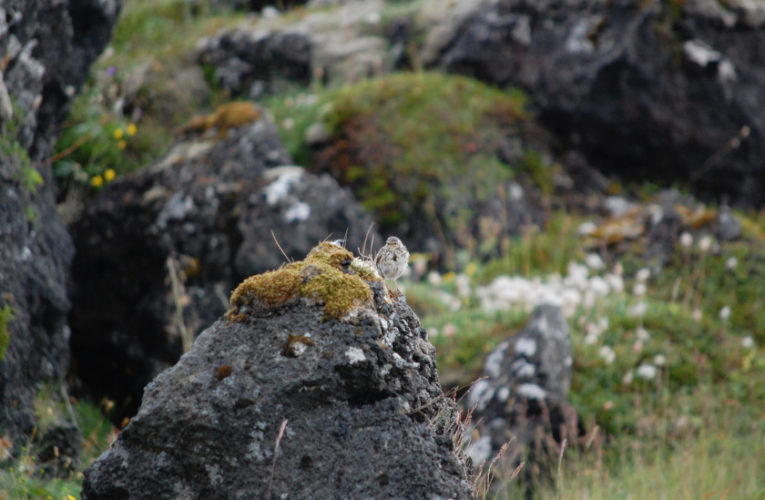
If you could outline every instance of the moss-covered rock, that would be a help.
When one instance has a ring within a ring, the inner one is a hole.
[[[352,313],[355,309],[372,306],[372,293],[367,282],[371,280],[378,281],[382,280],[372,265],[367,265],[346,249],[333,243],[322,242],[312,250],[304,260],[290,263],[276,270],[249,277],[240,284],[231,295],[231,307],[226,315],[230,321],[245,321],[248,315],[258,316],[272,312],[300,299],[305,299],[312,303],[322,304],[324,312],[324,319],[341,319]]]

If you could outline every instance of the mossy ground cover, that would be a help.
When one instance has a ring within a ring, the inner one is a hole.
[[[549,168],[530,150],[514,165],[506,164],[497,154],[510,134],[517,131],[529,117],[525,109],[526,97],[519,91],[503,91],[464,77],[424,72],[395,74],[334,88],[299,94],[291,98],[275,97],[267,103],[275,117],[286,145],[298,162],[320,171],[328,171],[342,183],[350,186],[367,209],[371,211],[386,230],[416,218],[425,218],[432,226],[443,225],[442,234],[451,235],[463,231],[470,223],[477,205],[493,196],[500,196],[503,184],[520,176],[550,179]],[[322,125],[331,137],[327,146],[313,152],[304,141],[310,126]]]

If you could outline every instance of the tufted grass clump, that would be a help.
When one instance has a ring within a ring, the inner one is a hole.
[[[230,300],[231,306],[227,314],[228,320],[236,322],[245,321],[249,315],[256,316],[274,311],[293,303],[299,299],[306,299],[311,303],[321,304],[324,312],[324,320],[341,319],[347,316],[355,309],[368,306],[372,307],[372,293],[366,280],[382,280],[363,265],[354,264],[353,254],[344,248],[329,242],[323,242],[310,251],[305,260],[288,263],[279,269],[250,277],[244,280],[233,292]]]

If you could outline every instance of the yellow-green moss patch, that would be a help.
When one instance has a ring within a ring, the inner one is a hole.
[[[335,244],[322,242],[310,251],[304,260],[287,264],[279,269],[247,278],[232,293],[230,301],[231,305],[227,315],[229,321],[244,321],[248,313],[271,312],[301,298],[323,305],[325,319],[339,319],[346,316],[354,309],[366,306],[373,306],[372,293],[366,280],[380,280],[379,276],[362,266],[354,265],[354,258],[351,252]]]

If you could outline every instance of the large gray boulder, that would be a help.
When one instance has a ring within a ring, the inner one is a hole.
[[[324,242],[310,252],[305,260],[294,262],[275,271],[247,278],[232,294],[230,311],[199,336],[191,350],[147,386],[141,407],[113,445],[85,472],[82,499],[159,498],[467,498],[471,496],[463,464],[454,452],[455,407],[450,398],[444,398],[438,380],[434,348],[403,297],[390,293],[371,262],[359,259],[338,245]]]
[[[390,48],[381,23],[382,0],[368,0],[348,3],[333,8],[313,10],[298,18],[285,16],[268,19],[259,19],[232,29],[226,28],[211,37],[200,40],[198,47],[199,63],[214,68],[213,75],[217,82],[232,93],[257,97],[262,93],[281,90],[299,85],[306,85],[315,78],[320,81],[347,82],[388,71],[393,68],[397,50]]]
[[[583,151],[597,168],[628,178],[686,182],[708,197],[728,194],[736,204],[753,205],[765,203],[765,119],[762,113],[765,103],[765,8],[759,2],[692,0],[685,2],[637,2],[630,0],[499,0],[479,2],[455,2],[452,15],[433,25],[422,52],[425,64],[472,76],[501,86],[518,85],[531,94],[541,120],[572,146]]]
[[[72,227],[77,253],[72,268],[73,278],[72,346],[77,374],[93,397],[110,397],[116,404],[112,416],[116,423],[136,412],[144,386],[162,370],[175,363],[197,334],[214,322],[227,308],[227,293],[248,275],[279,267],[287,259],[280,254],[275,238],[289,259],[301,257],[323,238],[340,239],[349,231],[348,248],[361,248],[364,235],[373,223],[350,193],[327,176],[314,176],[293,165],[272,123],[261,118],[239,128],[231,128],[216,136],[179,140],[159,163],[117,179],[95,197]]]
[[[47,430],[38,428],[33,405],[43,384],[60,384],[69,366],[69,329],[66,318],[71,304],[65,287],[73,254],[73,246],[63,221],[56,211],[54,182],[49,161],[59,129],[77,92],[87,77],[89,67],[109,40],[120,6],[119,0],[67,0],[49,2],[6,0],[0,3],[0,53],[4,54],[0,78],[0,312],[0,406],[0,434],[11,439],[15,450],[29,444],[31,435],[42,436]],[[53,422],[44,442],[64,454],[76,456],[79,439],[67,422]]]
[[[472,386],[465,399],[465,405],[474,411],[472,417],[480,436],[468,445],[466,452],[476,464],[491,461],[505,444],[510,443],[498,463],[499,470],[511,471],[525,460],[524,475],[530,487],[540,480],[550,478],[549,464],[559,452],[565,438],[571,446],[580,435],[576,413],[567,400],[572,378],[572,355],[567,322],[558,306],[542,305],[535,309],[527,325],[520,331],[502,342],[486,357],[481,378]],[[503,485],[498,482],[493,486],[500,490]]]

